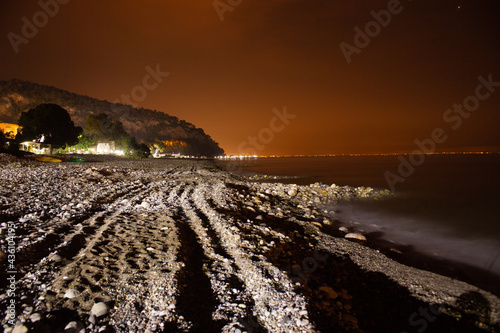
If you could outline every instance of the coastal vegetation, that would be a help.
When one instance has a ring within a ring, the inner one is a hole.
[[[31,141],[42,142],[58,146],[74,145],[78,142],[78,138],[84,129],[75,126],[67,111],[58,105],[54,104],[41,104],[26,112],[22,112],[17,125],[21,126],[21,130],[16,137],[16,141]]]
[[[0,81],[0,121],[7,123],[17,123],[21,114],[41,104],[47,103],[56,104],[67,110],[75,126],[85,127],[89,116],[100,118],[104,114],[109,121],[106,125],[120,127],[138,142],[150,146],[164,142],[181,143],[171,145],[166,151],[185,155],[208,156],[215,156],[222,155],[225,151],[203,130],[188,122],[177,117],[163,112],[111,102],[73,93],[53,87],[20,80],[13,79],[8,81]]]

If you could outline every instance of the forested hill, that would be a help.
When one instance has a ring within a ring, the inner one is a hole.
[[[184,141],[187,146],[184,153],[190,155],[198,155],[213,156],[223,154],[223,151],[215,141],[201,129],[188,122],[162,112],[118,104],[73,93],[50,86],[14,79],[7,81],[0,81],[0,122],[17,123],[21,113],[43,103],[55,103],[66,109],[69,113],[75,125],[84,127],[86,118],[90,115],[107,114],[112,121],[120,121],[127,132],[139,141],[150,143],[156,141]]]

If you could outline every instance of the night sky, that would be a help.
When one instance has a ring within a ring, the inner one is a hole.
[[[432,140],[432,132],[437,128],[443,129],[439,141],[435,145],[437,151],[500,151],[500,82],[500,53],[500,0],[418,0],[386,1],[320,0],[316,1],[294,0],[187,0],[177,1],[151,0],[61,1],[58,9],[54,7],[55,0],[41,0],[49,3],[53,18],[39,12],[43,10],[38,1],[0,1],[0,79],[18,78],[113,102],[142,84],[148,67],[170,73],[137,104],[142,107],[159,110],[186,120],[202,128],[231,155],[256,151],[259,155],[282,154],[389,153],[409,152],[418,148],[414,140]],[[23,24],[34,21],[34,15],[40,26],[34,36],[23,40]],[[284,121],[275,117],[286,108],[288,116]],[[469,103],[461,112],[453,106]],[[374,16],[379,16],[380,23],[376,23]]]

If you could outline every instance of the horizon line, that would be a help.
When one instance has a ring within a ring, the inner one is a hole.
[[[282,157],[328,157],[351,156],[388,156],[409,155],[413,152],[400,152],[398,153],[350,153],[328,154],[281,154],[259,155],[235,155],[229,154],[218,156],[218,158],[259,158]],[[479,155],[500,154],[500,152],[490,151],[464,151],[460,152],[421,152],[417,155]]]

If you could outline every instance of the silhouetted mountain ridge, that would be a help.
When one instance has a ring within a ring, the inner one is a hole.
[[[223,154],[223,151],[215,141],[201,129],[188,122],[162,112],[118,104],[73,93],[55,87],[19,80],[13,79],[8,81],[0,81],[0,122],[17,123],[21,113],[43,103],[55,103],[66,109],[69,113],[75,125],[84,127],[86,118],[90,115],[107,114],[111,120],[122,122],[124,129],[138,140],[149,143],[158,140],[178,140],[186,142],[187,146],[185,154],[213,156]]]

